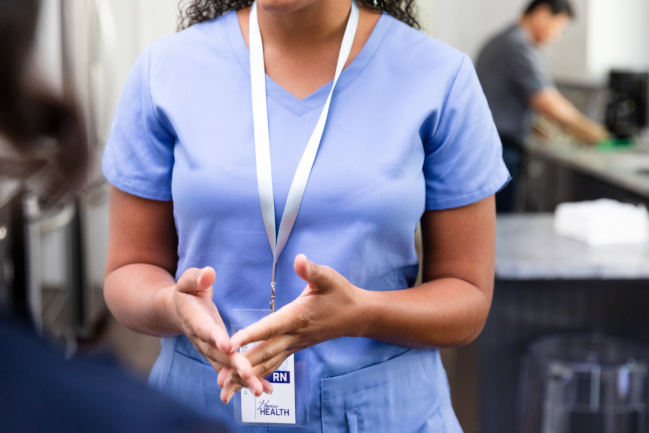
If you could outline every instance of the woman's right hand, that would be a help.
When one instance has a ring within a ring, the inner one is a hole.
[[[257,378],[253,373],[251,365],[247,358],[238,352],[229,353],[232,347],[225,325],[213,301],[213,286],[216,276],[215,271],[210,266],[202,269],[192,268],[185,271],[177,282],[173,294],[173,302],[178,330],[188,337],[198,352],[203,355],[218,373],[225,366],[236,370],[256,396],[260,396],[264,392],[272,392],[272,387],[266,380]]]

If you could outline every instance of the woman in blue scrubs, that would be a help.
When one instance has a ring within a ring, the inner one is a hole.
[[[109,252],[105,290],[106,301],[116,318],[135,331],[163,337],[161,353],[150,376],[151,385],[236,431],[285,431],[284,427],[244,427],[236,425],[230,398],[245,385],[257,396],[273,388],[264,378],[295,352],[307,353],[309,422],[304,432],[461,432],[451,405],[448,384],[437,347],[463,345],[478,337],[488,315],[493,289],[495,215],[493,195],[509,181],[498,135],[470,58],[413,28],[412,0],[361,1],[357,27],[344,69],[334,87],[323,134],[294,225],[276,266],[277,312],[231,337],[227,333],[236,309],[268,309],[273,249],[269,247],[268,216],[260,207],[257,121],[253,122],[250,38],[250,1],[203,0],[191,2],[187,14],[189,28],[149,46],[138,59],[124,90],[103,160],[104,173],[112,184]],[[263,44],[263,59],[275,222],[280,224],[291,185],[305,148],[327,104],[347,23],[351,21],[350,0],[257,0],[256,11]],[[424,236],[423,285],[413,288],[419,267],[413,236],[421,221]],[[235,350],[252,341],[263,341],[244,355]]]

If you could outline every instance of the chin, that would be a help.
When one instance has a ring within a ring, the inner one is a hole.
[[[269,12],[280,13],[290,13],[298,11],[308,6],[318,0],[257,0],[258,4],[258,7],[260,7],[264,10]]]

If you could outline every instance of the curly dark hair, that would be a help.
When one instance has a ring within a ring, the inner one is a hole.
[[[179,6],[180,12],[178,24],[178,29],[181,30],[195,24],[211,20],[216,18],[232,10],[238,10],[243,9],[252,5],[253,0],[182,0]],[[416,29],[420,29],[420,25],[416,18],[416,11],[415,0],[359,0],[359,4],[364,7],[373,11],[384,12]]]

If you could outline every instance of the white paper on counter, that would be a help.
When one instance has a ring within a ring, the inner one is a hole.
[[[644,205],[635,206],[608,199],[560,204],[555,211],[554,224],[555,233],[581,241],[591,245],[603,245],[645,243],[649,238],[649,216]]]

